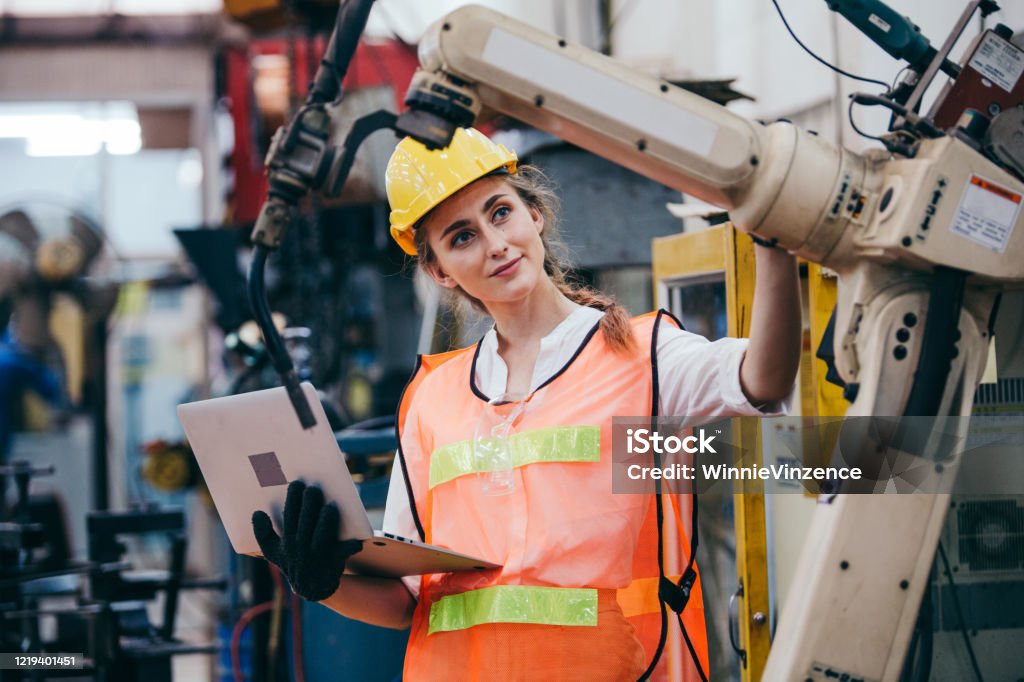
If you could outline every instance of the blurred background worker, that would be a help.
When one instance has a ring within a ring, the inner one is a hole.
[[[494,325],[475,346],[423,359],[403,398],[399,414],[400,460],[391,481],[383,530],[448,547],[501,564],[504,568],[478,573],[437,574],[399,580],[342,575],[345,561],[336,542],[311,543],[312,529],[337,528],[338,511],[315,487],[289,491],[283,542],[261,511],[253,519],[265,556],[277,561],[297,593],[353,618],[397,629],[412,625],[404,672],[406,680],[471,679],[636,680],[650,670],[662,625],[656,599],[626,615],[621,605],[659,576],[651,495],[612,495],[611,417],[630,415],[737,416],[781,413],[793,386],[800,355],[801,317],[796,259],[781,250],[758,246],[757,291],[749,341],[727,338],[714,342],[683,330],[664,312],[631,319],[613,299],[570,280],[557,230],[556,196],[538,168],[517,165],[517,155],[473,129],[459,129],[447,150],[431,151],[408,137],[397,146],[386,169],[392,235],[436,284],[494,320]],[[686,679],[707,679],[708,657],[703,610],[699,597],[681,609],[688,654]],[[695,563],[689,558],[678,574],[696,582]],[[671,539],[687,552],[686,531]]]
[[[0,330],[0,464],[5,464],[13,433],[13,423],[19,419],[22,397],[29,388],[47,401],[57,404],[61,398],[61,389],[60,380],[56,373],[45,364],[22,349],[13,335],[12,329]]]

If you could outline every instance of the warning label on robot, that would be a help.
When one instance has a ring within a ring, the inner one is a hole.
[[[971,175],[967,183],[953,217],[951,227],[952,231],[995,251],[1001,254],[1005,251],[1021,208],[1022,195],[977,175]]]
[[[1012,92],[1018,80],[1024,72],[1024,53],[1015,47],[991,33],[987,33],[969,62],[969,66],[973,68],[1008,92]]]

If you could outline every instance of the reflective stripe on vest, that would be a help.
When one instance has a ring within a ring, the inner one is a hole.
[[[600,462],[600,427],[585,425],[542,428],[514,434],[507,438],[513,468],[540,462]],[[434,451],[430,458],[429,489],[467,474],[486,471],[484,463],[476,458],[473,451],[473,440],[465,440],[443,446]]]
[[[596,626],[598,622],[598,590],[590,588],[568,588],[515,585],[498,585],[444,597],[430,606],[428,634],[437,632],[463,630],[486,623],[519,623],[568,626]]]

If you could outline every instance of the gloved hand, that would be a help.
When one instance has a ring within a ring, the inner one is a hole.
[[[278,536],[268,515],[261,511],[254,512],[252,518],[254,533],[265,558],[278,566],[285,575],[296,594],[310,601],[321,601],[331,596],[337,589],[347,559],[362,549],[362,540],[339,540],[340,514],[335,503],[325,504],[322,491],[316,486],[307,486],[301,481],[294,481],[289,485],[283,514],[284,524],[282,537]]]

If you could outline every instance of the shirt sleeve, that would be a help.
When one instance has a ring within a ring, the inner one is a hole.
[[[410,539],[419,540],[419,536],[412,513],[410,502],[397,450],[391,474],[382,526],[384,532]],[[420,576],[406,576],[401,579],[413,597],[418,599],[420,584]]]
[[[659,327],[656,353],[659,388],[659,415],[664,416],[777,416],[787,414],[791,408],[795,386],[784,400],[752,405],[740,386],[740,366],[748,344],[748,339],[726,337],[712,342],[701,336],[667,325]]]
[[[392,469],[382,528],[386,532],[417,541],[421,540],[413,514],[413,508],[415,499],[411,499],[397,451]],[[412,490],[417,491],[419,500],[425,498],[427,480],[416,480],[415,472],[421,470],[413,464],[425,461],[427,455],[421,451],[421,442],[428,435],[424,433],[420,418],[419,402],[414,399],[401,426],[402,435],[401,451],[410,470]],[[421,577],[416,575],[403,577],[402,580],[413,597],[418,600]],[[422,447],[430,448],[429,444]]]

